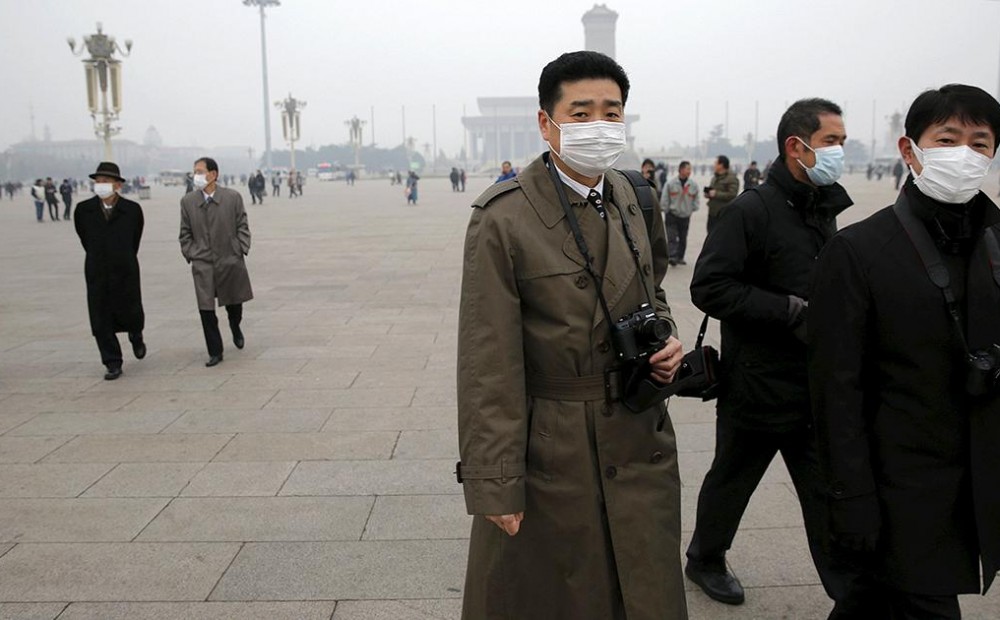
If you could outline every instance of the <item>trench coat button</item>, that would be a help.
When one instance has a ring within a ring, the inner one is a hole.
[[[637,209],[636,205],[630,203],[629,208],[629,212],[633,215],[637,214]]]
[[[602,405],[601,412],[604,417],[611,417],[613,413],[612,407],[606,403]]]
[[[617,474],[617,470],[615,466],[608,466],[605,471],[605,474],[608,479],[614,479]]]
[[[604,353],[608,352],[610,349],[610,345],[606,340],[600,342],[597,347],[599,352]]]
[[[653,464],[657,464],[662,460],[663,456],[662,452],[656,451],[650,456],[650,462]]]
[[[585,276],[581,275],[577,277],[575,283],[576,287],[580,289],[585,289],[588,285],[588,280]]]
[[[643,271],[645,275],[649,275],[651,272],[651,268],[649,264],[647,264],[643,266]]]
[[[834,496],[838,497],[843,496],[845,491],[845,487],[843,483],[839,482],[833,484],[832,489]]]

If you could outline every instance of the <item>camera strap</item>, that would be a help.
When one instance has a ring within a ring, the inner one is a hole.
[[[950,285],[950,276],[938,250],[925,226],[914,213],[911,207],[901,194],[894,205],[893,210],[919,255],[928,275],[931,280],[942,292],[955,334],[965,354],[969,355],[969,348],[964,332],[957,302]]]

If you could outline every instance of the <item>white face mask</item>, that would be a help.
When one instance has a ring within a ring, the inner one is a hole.
[[[598,121],[575,123],[570,122],[559,125],[548,116],[550,122],[560,130],[560,140],[561,150],[555,154],[574,171],[586,177],[599,177],[612,167],[624,152],[627,144],[625,123],[620,122]],[[550,143],[549,148],[555,152]]]
[[[842,174],[844,166],[844,151],[842,145],[836,145],[818,148],[813,148],[803,140],[795,136],[807,149],[815,152],[815,164],[812,168],[806,167],[802,160],[797,160],[800,166],[805,170],[810,181],[817,186],[829,186],[838,181]]]
[[[94,192],[99,198],[105,199],[109,197],[114,194],[114,188],[112,183],[94,183]]]
[[[954,147],[939,147],[922,150],[910,139],[914,154],[922,167],[922,173],[918,176],[911,166],[910,171],[914,178],[914,184],[925,195],[937,201],[949,204],[963,204],[973,199],[979,191],[990,169],[992,159],[975,151],[966,145]]]
[[[206,174],[193,174],[193,184],[195,188],[200,190],[205,188],[208,184]]]

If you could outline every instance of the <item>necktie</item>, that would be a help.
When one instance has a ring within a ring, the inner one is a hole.
[[[595,209],[603,220],[606,220],[606,211],[603,205],[603,200],[601,195],[595,189],[591,189],[588,195],[587,200]]]

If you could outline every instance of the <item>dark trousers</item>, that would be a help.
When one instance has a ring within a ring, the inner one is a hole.
[[[71,204],[72,200],[71,195],[65,194],[63,196],[63,200],[65,208],[63,217],[68,220],[70,218],[71,208]]]
[[[101,355],[102,363],[109,368],[120,368],[123,362],[122,351],[116,332],[106,332],[94,337]],[[137,344],[143,342],[142,332],[129,332],[128,336],[130,343]]]
[[[223,343],[218,324],[218,319],[214,310],[199,310],[200,316],[209,356],[221,356],[223,353]],[[239,328],[242,318],[242,304],[226,305],[225,307],[227,312],[230,328],[234,331]]]
[[[742,517],[752,495],[776,454],[780,452],[791,477],[800,503],[809,547],[817,571],[828,594],[837,605],[829,618],[851,618],[844,611],[857,608],[873,598],[871,582],[867,581],[866,572],[854,565],[832,557],[829,551],[829,529],[827,523],[826,496],[820,471],[815,439],[812,429],[804,426],[789,431],[773,432],[751,430],[736,426],[728,416],[720,416],[717,421],[715,455],[712,465],[703,482],[697,505],[696,528],[686,555],[694,564],[710,567],[724,567],[724,557],[736,534]]]
[[[271,195],[274,196],[280,196],[280,188],[281,186],[277,184],[272,184],[272,191]]]
[[[59,214],[59,205],[57,201],[53,199],[49,201],[47,198],[47,201],[50,218],[53,221],[60,219]]]
[[[882,588],[875,590],[875,595],[863,604],[856,605],[849,611],[829,616],[831,619],[846,620],[961,620],[961,612],[957,595],[943,596],[926,596]]]
[[[683,261],[686,250],[690,218],[677,217],[669,213],[665,217],[665,223],[668,246],[668,259],[675,261]]]

